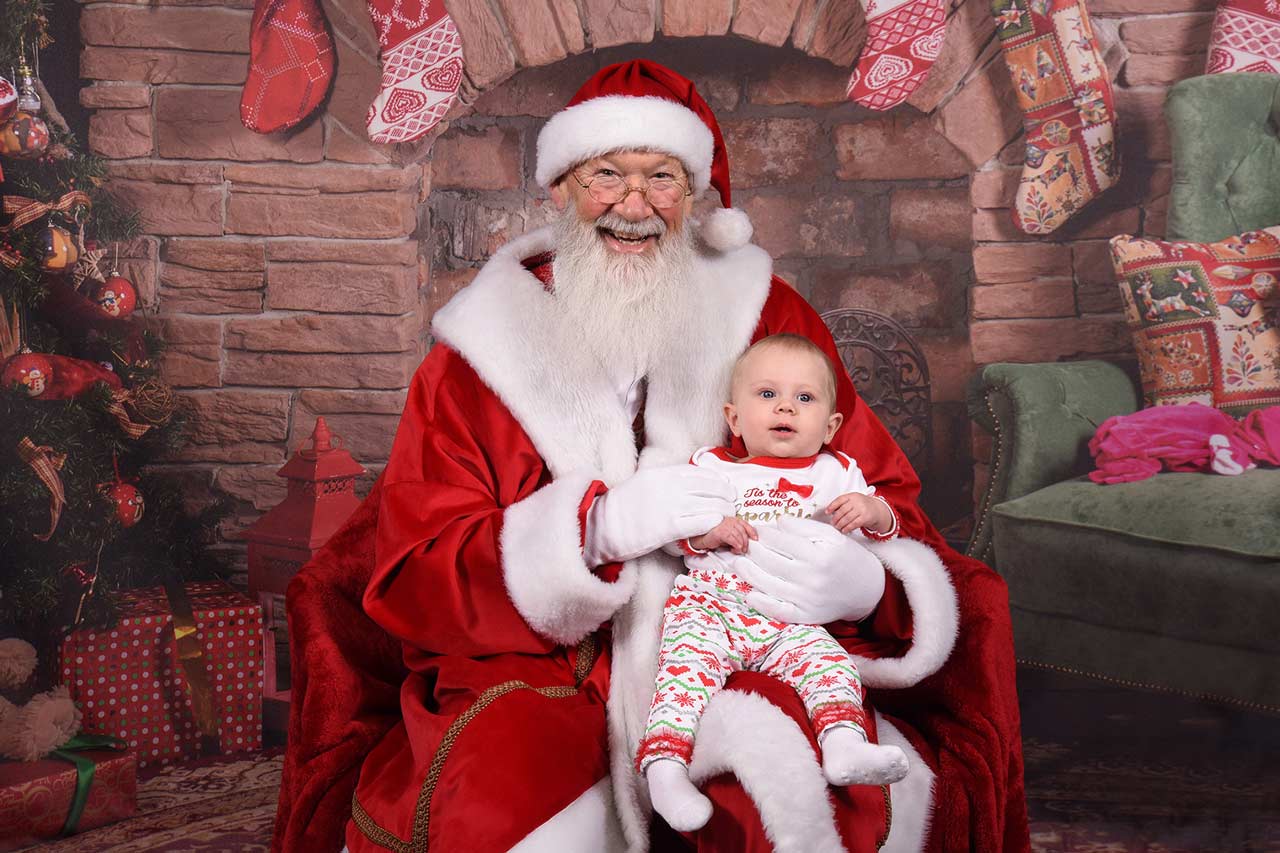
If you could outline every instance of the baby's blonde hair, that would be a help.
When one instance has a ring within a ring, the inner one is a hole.
[[[830,359],[824,351],[806,336],[792,333],[779,333],[764,337],[753,344],[739,356],[734,365],[730,384],[731,390],[737,386],[743,364],[752,353],[760,350],[776,348],[794,352],[806,352],[816,356],[826,368],[826,389],[832,412],[836,409],[837,383],[837,375]]]

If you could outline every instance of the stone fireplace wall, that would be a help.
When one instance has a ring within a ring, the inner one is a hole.
[[[379,80],[376,40],[362,1],[325,1],[339,68],[331,96],[313,120],[290,133],[259,136],[240,127],[237,103],[247,64],[251,0],[159,0],[153,3],[86,3],[81,10],[81,103],[90,110],[89,146],[109,161],[114,188],[141,213],[146,235],[127,248],[121,266],[133,277],[167,342],[166,373],[195,409],[193,441],[165,466],[194,496],[227,495],[238,508],[224,530],[228,548],[237,549],[241,530],[284,494],[275,472],[322,414],[374,474],[386,458],[409,378],[425,351],[430,317],[500,243],[548,220],[547,202],[532,182],[532,149],[538,126],[601,64],[640,55],[670,63],[693,78],[724,124],[737,204],[752,214],[758,241],[776,257],[779,272],[820,310],[861,305],[892,315],[912,330],[933,371],[935,441],[925,501],[941,523],[966,515],[975,473],[980,487],[986,448],[964,418],[963,386],[978,364],[1124,355],[1129,347],[1106,257],[1106,239],[1119,232],[1162,234],[1169,152],[1159,108],[1170,83],[1201,70],[1212,0],[1090,0],[1118,89],[1125,174],[1122,183],[1053,236],[1031,240],[1012,227],[1008,209],[1021,155],[1020,120],[985,0],[957,1],[941,58],[927,84],[900,109],[879,115],[844,102],[843,87],[865,31],[858,4],[841,0],[644,0],[624,5],[605,0],[446,0],[463,37],[467,72],[461,97],[438,138],[389,149],[368,143],[362,123]]]

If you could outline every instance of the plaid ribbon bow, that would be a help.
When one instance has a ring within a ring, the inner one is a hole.
[[[16,195],[5,195],[3,201],[3,212],[13,217],[10,223],[0,230],[8,231],[20,228],[37,220],[49,213],[70,211],[73,207],[82,206],[88,208],[92,206],[89,196],[84,191],[74,190],[65,194],[55,202],[44,202]]]
[[[111,394],[111,400],[106,406],[107,412],[114,416],[123,432],[133,439],[138,439],[151,428],[151,424],[140,424],[133,421],[125,409],[123,404],[132,400],[129,390],[114,390]]]
[[[24,436],[17,445],[17,453],[22,460],[31,467],[50,492],[51,527],[46,534],[34,534],[38,541],[48,541],[52,536],[59,522],[61,512],[66,503],[65,492],[58,473],[63,467],[67,458],[66,454],[57,452],[48,446],[36,446],[28,436]]]

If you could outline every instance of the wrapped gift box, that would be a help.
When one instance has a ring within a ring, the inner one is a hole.
[[[61,652],[62,678],[83,714],[83,730],[122,738],[136,752],[139,766],[198,756],[204,752],[185,675],[177,659],[172,613],[163,587],[126,592],[122,597],[119,624],[107,630],[78,629],[65,640]],[[186,585],[218,716],[219,749],[223,753],[260,749],[262,741],[262,651],[263,623],[260,605],[221,582],[194,582]]]
[[[0,761],[0,851],[13,850],[38,841],[58,837],[67,819],[76,787],[77,770],[72,763],[55,757],[34,762]],[[84,809],[75,829],[82,831],[116,822],[135,814],[137,757],[131,752],[103,749],[77,753],[95,763],[94,774]]]

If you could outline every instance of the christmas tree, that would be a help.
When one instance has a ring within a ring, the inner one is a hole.
[[[34,70],[50,43],[45,5],[37,0],[4,0],[0,22],[0,271],[0,579],[0,637],[18,635],[38,646],[41,661],[54,662],[60,636],[80,622],[110,624],[116,592],[175,579],[205,578],[220,572],[203,547],[221,511],[216,507],[196,516],[186,515],[176,486],[148,474],[145,465],[180,445],[184,416],[170,389],[158,377],[162,343],[146,329],[146,310],[133,283],[118,274],[112,261],[137,233],[137,219],[111,199],[103,162],[83,152]],[[73,55],[54,56],[47,61],[75,62]]]

